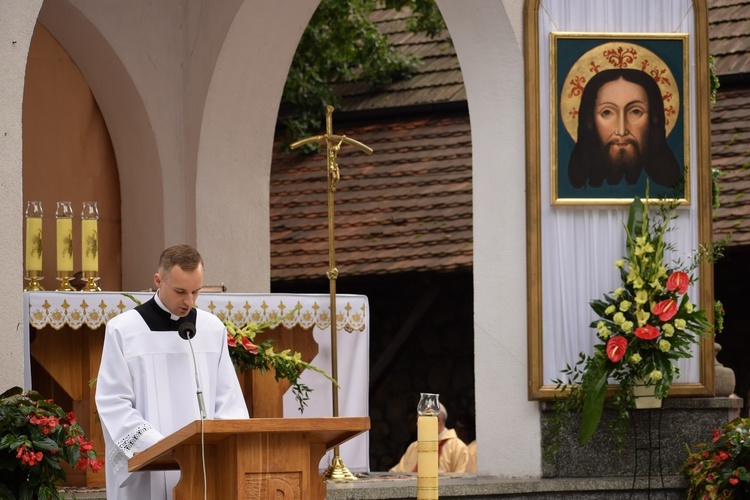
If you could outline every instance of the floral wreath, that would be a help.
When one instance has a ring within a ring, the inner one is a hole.
[[[604,70],[629,68],[641,70],[653,77],[659,87],[664,104],[666,136],[670,134],[679,116],[680,98],[673,73],[667,64],[655,53],[644,47],[633,43],[620,41],[603,43],[586,52],[572,65],[565,79],[560,96],[560,114],[563,124],[571,138],[577,142],[578,118],[581,98],[585,87],[592,76]]]

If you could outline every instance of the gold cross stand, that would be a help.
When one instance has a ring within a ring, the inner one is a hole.
[[[333,106],[327,105],[326,110],[326,133],[322,135],[312,136],[293,143],[290,147],[294,149],[309,143],[318,143],[326,145],[327,154],[328,225],[329,247],[329,269],[326,274],[329,280],[330,296],[331,334],[332,379],[338,380],[337,359],[337,323],[336,300],[336,280],[338,276],[338,270],[335,265],[334,214],[334,194],[340,179],[340,175],[337,159],[339,151],[343,143],[354,146],[368,154],[372,154],[373,150],[364,144],[343,135],[334,135],[332,131],[332,115],[334,110]],[[325,479],[337,481],[348,481],[358,479],[346,467],[339,454],[339,446],[335,446],[333,460],[323,475]],[[338,400],[338,390],[336,385],[332,385],[333,413],[334,418],[339,416]]]

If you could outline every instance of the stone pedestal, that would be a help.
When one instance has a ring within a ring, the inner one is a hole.
[[[735,398],[712,397],[708,398],[665,398],[661,409],[647,410],[633,410],[631,414],[631,432],[626,447],[621,453],[617,453],[612,437],[608,433],[607,425],[614,415],[613,410],[605,408],[599,427],[591,439],[583,446],[578,446],[578,432],[580,420],[577,415],[573,418],[572,427],[561,434],[559,451],[552,456],[544,454],[542,473],[543,478],[583,478],[644,475],[677,475],[688,453],[688,447],[711,440],[713,429],[719,428],[739,415],[743,400]],[[541,406],[543,452],[548,448],[551,438],[547,424],[552,414],[551,403],[542,401]],[[634,427],[638,435],[638,443],[633,438]],[[638,471],[635,470],[637,448],[639,453],[637,457]],[[651,458],[651,471],[647,468]]]

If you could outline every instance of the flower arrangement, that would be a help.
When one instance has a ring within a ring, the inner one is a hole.
[[[34,391],[23,393],[20,387],[15,387],[0,395],[0,498],[12,500],[37,498],[41,500],[61,498],[55,484],[66,479],[66,474],[60,464],[61,459],[79,471],[90,469],[96,473],[103,467],[103,461],[97,460],[92,442],[87,440],[83,430],[72,412],[65,413],[63,409]]]
[[[750,496],[750,440],[750,418],[737,418],[724,426],[721,430],[715,429],[711,442],[697,445],[693,452],[689,454],[680,472],[689,482],[687,500],[704,500],[746,498]]]
[[[688,296],[688,287],[697,278],[692,274],[702,262],[720,257],[722,247],[719,243],[711,249],[703,248],[693,254],[689,263],[676,262],[669,264],[665,262],[665,251],[675,249],[664,240],[676,216],[674,205],[663,203],[651,219],[648,206],[636,197],[631,204],[626,228],[627,256],[615,262],[621,277],[621,286],[589,304],[599,318],[589,325],[598,333],[593,355],[581,354],[578,362],[562,371],[569,381],[555,380],[557,388],[568,395],[554,404],[556,412],[581,411],[579,440],[582,445],[593,435],[601,418],[609,381],[614,379],[618,384],[611,401],[617,415],[609,425],[619,449],[623,447],[629,420],[629,410],[636,404],[632,389],[637,385],[652,387],[656,398],[663,399],[680,371],[675,364],[678,359],[691,357],[691,346],[710,334],[712,328],[703,309],[698,309]]]
[[[301,353],[285,349],[278,352],[274,350],[274,339],[268,339],[256,345],[255,340],[257,335],[269,328],[273,328],[295,313],[295,308],[286,315],[277,317],[264,322],[249,322],[242,327],[238,327],[230,320],[224,320],[227,331],[227,340],[229,348],[230,356],[236,368],[243,372],[249,369],[257,369],[262,375],[273,368],[276,380],[287,379],[298,402],[300,412],[303,412],[309,398],[310,387],[300,382],[299,378],[303,370],[308,369],[321,374],[338,387],[338,382],[323,370],[303,360]]]

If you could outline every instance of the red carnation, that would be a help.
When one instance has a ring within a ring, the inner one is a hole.
[[[657,315],[661,321],[668,321],[672,319],[677,313],[678,307],[676,301],[672,299],[666,299],[654,305],[652,309],[652,312]]]
[[[666,286],[669,291],[673,291],[677,290],[679,294],[686,294],[690,281],[688,274],[682,271],[676,271],[670,275],[667,281]]]
[[[627,347],[627,341],[625,337],[617,335],[619,336],[614,336],[609,339],[606,345],[606,352],[609,359],[613,362],[618,362],[622,359],[625,354]]]
[[[634,333],[636,337],[640,338],[644,340],[651,340],[659,336],[659,330],[657,327],[650,325],[645,325],[647,326],[637,328]]]

